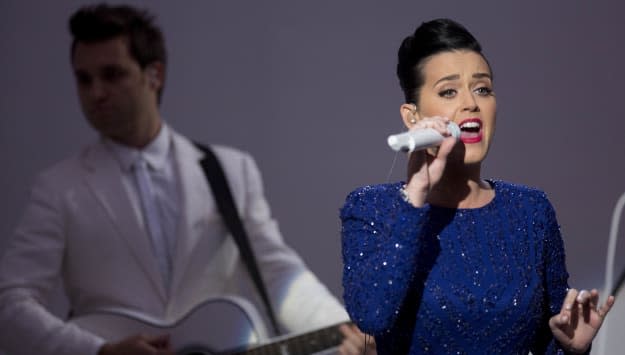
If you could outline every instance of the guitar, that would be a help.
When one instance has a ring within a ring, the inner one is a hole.
[[[180,319],[174,322],[166,322],[143,313],[119,308],[100,309],[92,313],[74,318],[69,321],[80,327],[100,336],[108,341],[117,341],[134,334],[150,334],[154,335],[168,333],[173,348],[177,355],[262,355],[266,354],[293,355],[326,355],[335,354],[337,346],[342,342],[343,337],[338,328],[342,323],[309,332],[291,334],[269,339],[260,315],[251,303],[239,297],[229,296],[208,299],[195,307]]]

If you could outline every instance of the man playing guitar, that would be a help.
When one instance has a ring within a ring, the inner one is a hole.
[[[0,348],[11,354],[167,354],[177,351],[169,334],[204,303],[217,297],[236,297],[247,301],[260,313],[259,318],[266,320],[268,316],[257,290],[242,262],[239,251],[217,210],[215,199],[198,162],[205,157],[203,152],[162,120],[158,110],[166,74],[166,52],[162,34],[148,13],[129,6],[94,5],[81,8],[71,17],[69,25],[73,38],[70,55],[82,110],[91,126],[101,135],[100,139],[40,175],[32,190],[31,199],[0,264]],[[281,333],[302,333],[347,321],[348,317],[341,305],[307,268],[299,256],[284,243],[263,193],[260,174],[252,157],[248,154],[229,147],[211,146],[212,150],[221,163],[240,217],[247,233]],[[90,327],[86,317],[98,314],[111,323],[100,332],[123,329],[123,322],[112,322],[113,309],[117,316],[133,315],[147,330],[107,337]],[[63,283],[75,321],[60,320],[46,309],[46,295],[60,279]],[[374,348],[354,326],[345,324],[339,327],[343,337],[340,352],[362,354],[364,347]],[[206,323],[218,330],[224,321],[212,309],[204,318]]]

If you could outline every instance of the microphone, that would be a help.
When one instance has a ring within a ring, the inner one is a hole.
[[[421,129],[413,130],[402,133],[388,136],[387,142],[391,149],[396,151],[409,152],[425,149],[438,146],[441,144],[445,137],[433,128]],[[454,138],[458,139],[460,136],[460,128],[455,122],[449,122],[447,126],[449,131]]]

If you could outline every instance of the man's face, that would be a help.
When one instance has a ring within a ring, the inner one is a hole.
[[[154,75],[149,72],[152,68],[142,69],[130,54],[126,37],[121,36],[107,40],[96,42],[78,42],[75,47],[72,60],[78,93],[83,112],[92,126],[100,133],[112,139],[129,145],[135,137],[153,129],[156,124],[158,130],[158,113],[157,91],[160,84],[153,79]]]

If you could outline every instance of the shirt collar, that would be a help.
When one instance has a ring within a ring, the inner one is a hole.
[[[116,142],[106,137],[104,139],[105,144],[110,148],[113,154],[118,161],[123,170],[130,171],[134,162],[138,160],[140,157],[144,159],[152,169],[157,170],[162,169],[166,164],[171,145],[171,133],[169,127],[163,122],[157,136],[146,146],[142,149],[133,148]]]

